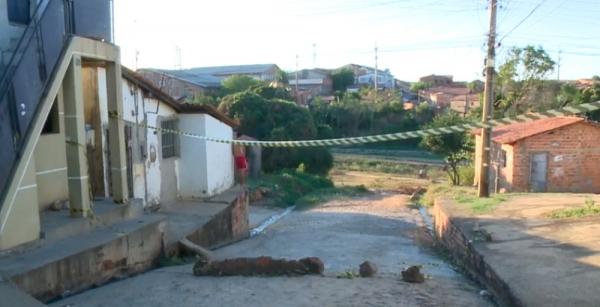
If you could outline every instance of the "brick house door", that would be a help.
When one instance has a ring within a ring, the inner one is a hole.
[[[547,165],[548,167],[547,158],[547,153],[533,153],[530,158],[531,163],[530,184],[530,190],[533,192],[545,192],[547,187]]]

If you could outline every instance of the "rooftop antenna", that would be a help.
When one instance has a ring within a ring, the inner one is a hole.
[[[374,83],[375,103],[377,103],[378,82],[378,48],[376,43],[375,46],[374,50],[375,60],[375,64],[374,79]]]
[[[135,52],[135,71],[139,70],[138,69],[139,57],[140,52],[136,47]]]

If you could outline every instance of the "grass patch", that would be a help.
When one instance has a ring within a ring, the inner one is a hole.
[[[334,169],[338,170],[347,171],[372,172],[405,175],[413,177],[417,177],[422,166],[419,164],[410,164],[385,158],[375,158],[366,156],[354,155],[334,155]],[[432,178],[442,178],[445,174],[441,168],[437,166],[427,166],[425,168],[429,177]]]
[[[591,216],[596,216],[600,215],[600,206],[596,204],[594,200],[590,199],[586,199],[583,208],[573,208],[561,209],[550,212],[548,216],[553,219],[578,218],[586,217]]]
[[[475,189],[468,187],[443,185],[431,185],[423,196],[422,199],[423,205],[432,206],[437,197],[445,196],[450,198],[459,204],[467,206],[472,212],[477,214],[486,213],[492,211],[498,204],[507,200],[508,196],[504,194],[495,194],[487,198],[478,198]]]
[[[257,180],[253,180],[248,183],[249,190],[261,189],[269,191],[266,196],[271,204],[277,207],[287,207],[295,205],[300,209],[305,209],[313,206],[336,198],[360,196],[369,192],[368,188],[363,185],[335,187],[332,181],[325,177],[292,170],[287,170],[276,173],[264,175]]]
[[[361,185],[362,186],[350,186],[321,189],[315,191],[300,198],[296,202],[296,208],[301,209],[307,209],[321,203],[323,203],[333,199],[337,199],[347,197],[354,197],[364,195],[370,192],[366,187]]]
[[[248,184],[249,189],[252,190],[261,188],[269,191],[267,196],[273,203],[276,207],[287,207],[295,204],[297,200],[304,196],[317,190],[333,188],[334,186],[331,180],[321,176],[300,172],[293,170],[287,170],[270,174],[266,174],[255,180],[251,180]]]

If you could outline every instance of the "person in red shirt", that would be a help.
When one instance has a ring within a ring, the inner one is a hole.
[[[235,164],[236,176],[240,185],[245,185],[245,178],[247,174],[248,170],[248,162],[245,153],[245,146],[243,145],[234,144],[233,147],[234,160]],[[240,139],[241,135],[238,131],[236,134],[236,139]]]

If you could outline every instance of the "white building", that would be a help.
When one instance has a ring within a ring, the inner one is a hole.
[[[123,116],[125,123],[125,138],[127,146],[128,176],[131,195],[135,198],[144,199],[146,207],[171,203],[178,199],[194,199],[210,197],[231,187],[234,183],[234,165],[231,145],[206,141],[158,131],[150,127],[157,127],[194,133],[199,135],[224,139],[230,139],[234,137],[233,129],[236,123],[210,106],[181,104],[132,71],[123,67]],[[99,81],[103,79],[104,69],[98,68]],[[107,103],[100,98],[101,105]],[[145,128],[142,124],[146,124],[149,128]],[[102,120],[107,122],[107,118]]]

